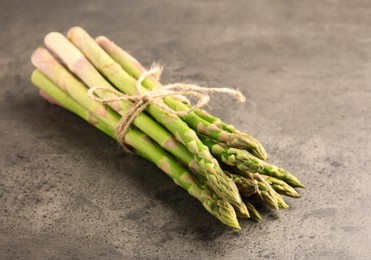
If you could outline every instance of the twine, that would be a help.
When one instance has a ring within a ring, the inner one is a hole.
[[[142,91],[142,83],[146,78],[151,76],[159,81],[163,68],[155,63],[149,70],[142,73],[136,83],[137,94],[131,96],[123,93],[113,88],[99,87],[94,87],[88,90],[88,95],[91,99],[101,103],[106,103],[118,101],[131,101],[135,103],[133,105],[129,110],[120,120],[115,130],[115,134],[119,143],[127,150],[131,148],[124,142],[124,138],[131,124],[139,114],[145,110],[150,104],[155,104],[167,113],[178,116],[183,116],[192,112],[206,105],[210,100],[208,93],[222,93],[230,95],[242,103],[246,100],[242,93],[237,90],[226,88],[214,88],[202,87],[192,84],[179,83],[169,84],[163,87],[149,91]],[[194,105],[190,106],[186,111],[175,111],[164,103],[162,99],[166,97],[172,97],[186,103],[189,103],[188,99],[184,96],[192,96],[198,98],[198,102]],[[94,94],[98,91],[103,91],[115,94],[117,97],[107,98],[101,98]]]

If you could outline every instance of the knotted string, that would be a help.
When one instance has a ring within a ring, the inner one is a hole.
[[[123,93],[113,88],[99,87],[94,87],[88,90],[88,95],[91,99],[102,103],[106,103],[118,101],[131,101],[135,103],[120,120],[115,130],[115,134],[119,143],[127,150],[131,148],[125,144],[124,138],[131,124],[139,114],[147,108],[151,104],[155,104],[167,113],[178,116],[183,116],[192,112],[202,107],[210,101],[210,97],[206,93],[222,93],[230,95],[242,103],[246,100],[242,93],[236,90],[225,88],[212,88],[202,87],[192,84],[179,83],[169,84],[161,88],[154,89],[149,91],[147,90],[143,91],[142,87],[142,83],[147,77],[152,76],[158,81],[162,72],[162,68],[158,65],[153,65],[149,70],[142,73],[136,83],[137,94],[131,96]],[[172,97],[184,102],[189,103],[188,99],[184,96],[192,96],[198,98],[197,104],[188,107],[189,109],[182,111],[175,111],[164,103],[162,99],[166,97]],[[117,97],[107,98],[101,98],[94,94],[98,91],[103,91],[115,94]]]

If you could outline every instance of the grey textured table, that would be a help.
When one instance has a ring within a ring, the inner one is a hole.
[[[262,258],[285,259],[367,259],[370,254],[370,193],[371,147],[370,143],[371,119],[371,4],[367,1],[100,1],[1,1],[0,6],[0,155],[0,259],[44,259],[99,259],[152,258],[167,259],[255,259]],[[276,212],[263,208],[263,222],[241,221],[242,229],[239,233],[232,232],[208,214],[197,201],[191,198],[158,169],[140,157],[125,154],[116,143],[75,116],[42,100],[30,82],[30,54],[40,44],[45,34],[51,31],[65,32],[73,25],[81,25],[94,36],[104,34],[132,53],[147,66],[156,60],[165,66],[163,82],[186,81],[204,85],[238,88],[255,103],[236,104],[227,97],[214,96],[210,106],[213,112],[243,130],[250,132],[263,142],[270,154],[272,162],[287,168],[296,174],[306,186],[301,199],[288,199],[289,209]]]

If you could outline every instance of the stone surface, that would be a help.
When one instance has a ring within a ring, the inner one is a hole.
[[[0,259],[142,259],[146,258],[163,259],[367,259],[370,254],[371,198],[370,188],[371,154],[371,21],[369,1],[113,1],[15,1],[1,0],[0,5],[0,208]],[[242,230],[237,234],[223,226],[158,169],[143,159],[123,152],[116,143],[75,116],[42,100],[30,82],[31,65],[30,56],[33,50],[42,43],[43,36],[50,31],[66,32],[73,25],[82,25],[94,36],[104,34],[132,53],[147,66],[156,60],[165,66],[163,82],[187,81],[204,85],[239,88],[253,103],[238,104],[226,97],[215,96],[209,107],[214,113],[262,140],[271,156],[271,161],[289,169],[301,179],[307,188],[300,191],[302,199],[288,199],[289,209],[276,212],[263,208],[263,222],[241,221]]]

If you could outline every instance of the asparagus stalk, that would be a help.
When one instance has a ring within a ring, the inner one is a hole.
[[[85,86],[71,75],[46,49],[42,48],[38,48],[32,55],[31,59],[33,64],[38,68],[61,87],[64,91],[80,104],[85,107],[90,106],[94,114],[96,114],[96,117],[104,118],[108,117],[108,122],[113,122],[119,117],[115,112],[110,109],[106,109],[104,105],[98,102],[91,102],[91,99],[87,95]],[[111,123],[111,125],[107,124],[111,131],[114,131],[115,126]],[[73,88],[70,86],[74,86]]]
[[[291,197],[295,198],[299,198],[300,196],[294,188],[289,185],[285,182],[276,178],[270,176],[262,175],[262,176],[272,187],[277,193]]]
[[[267,160],[267,155],[262,145],[253,137],[247,134],[243,134],[237,131],[224,131],[226,130],[211,122],[210,122],[199,116],[200,111],[204,110],[198,110],[198,113],[192,112],[182,117],[194,130],[211,138],[216,141],[221,142],[231,147],[244,149],[248,149],[251,153],[264,160]],[[140,77],[142,73],[146,71],[144,67],[133,57],[107,38],[103,36],[99,36],[96,40],[99,45],[129,74],[136,79]],[[175,110],[180,111],[184,111],[188,109],[187,105],[184,104],[178,100],[170,97],[164,99],[165,103]],[[153,77],[148,77],[143,82],[143,86],[150,90],[160,88],[163,86]]]
[[[114,133],[108,125],[102,121],[98,120],[96,116],[92,113],[85,109],[81,109],[81,105],[77,103],[71,98],[53,85],[51,85],[50,80],[46,78],[46,76],[40,71],[36,69],[32,74],[31,79],[33,84],[39,88],[39,95],[44,99],[50,103],[64,108],[68,107],[68,111],[69,110],[76,114],[80,117],[106,134],[114,139],[115,139]],[[58,101],[51,96],[56,96],[59,101]]]
[[[242,176],[234,174],[224,171],[235,183],[239,190],[241,194],[247,198],[248,197],[256,193],[258,189],[258,185],[256,180],[252,179],[245,178]]]
[[[152,104],[147,107],[146,111],[161,124],[165,127],[175,136],[177,140],[184,144],[194,155],[197,159],[197,165],[212,188],[217,194],[232,204],[243,213],[247,213],[247,208],[242,201],[237,188],[233,181],[228,178],[221,169],[216,159],[210,153],[208,149],[198,138],[195,132],[184,122],[178,117],[168,113],[155,104]],[[68,33],[68,37],[73,44],[90,60],[93,65],[121,91],[132,96],[136,94],[136,80],[128,74],[102,49],[98,45],[81,27],[74,27]]]
[[[223,223],[230,226],[235,229],[240,229],[235,212],[231,204],[223,200],[217,195],[210,191],[208,187],[197,182],[197,180],[167,153],[139,130],[131,128],[125,136],[125,142],[132,146],[136,152],[151,161],[164,171],[167,175],[173,179],[176,184],[188,191],[189,194],[199,200],[208,212],[209,212]],[[109,108],[103,113],[94,109],[95,102],[91,100],[91,104],[84,104],[92,110],[89,111],[78,103],[67,94],[60,89],[39,70],[35,70],[32,75],[32,83],[39,88],[65,108],[76,114],[88,122],[92,124],[110,136],[116,138],[112,127],[107,126],[117,125],[119,121],[119,116],[111,118],[102,116],[102,114],[109,115]]]
[[[225,171],[232,179],[236,184],[242,195],[246,198],[248,198],[252,195],[257,193],[262,200],[272,207],[276,209],[277,207],[282,208],[287,208],[289,207],[280,195],[281,194],[292,197],[296,198],[300,197],[296,190],[290,186],[285,182],[269,176],[263,175],[256,173],[252,173],[247,171],[243,171],[237,170],[238,174],[233,174]],[[245,203],[252,218],[256,218],[256,213],[252,212],[246,202]],[[247,175],[247,178],[243,177]],[[253,176],[253,178],[250,177]]]
[[[261,175],[256,173],[254,176],[257,181],[258,187],[258,191],[257,193],[261,199],[263,201],[270,206],[275,209],[278,210],[279,205],[278,202],[277,198],[277,194],[273,189],[261,176]]]
[[[257,158],[246,151],[234,148],[223,147],[222,145],[214,143],[206,138],[202,138],[204,144],[210,148],[212,153],[224,163],[231,166],[236,166],[239,170],[243,171],[256,172],[276,178],[284,181],[294,187],[304,187],[295,176],[286,170],[273,165],[266,162]]]
[[[200,109],[195,111],[196,114],[200,117],[209,122],[230,133],[233,133],[237,135],[240,135],[246,138],[254,138],[249,135],[249,134],[242,132],[237,129],[232,125],[224,122],[219,118],[209,113],[205,110]],[[259,145],[256,149],[260,150],[256,152],[255,151],[251,153],[254,155],[258,158],[267,162],[269,158],[263,146]],[[260,156],[256,156],[259,155],[260,153]]]

